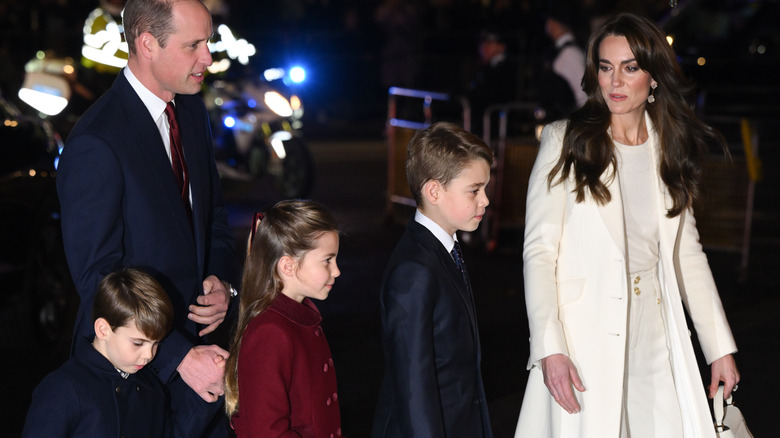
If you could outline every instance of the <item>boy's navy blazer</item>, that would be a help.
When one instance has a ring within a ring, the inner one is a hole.
[[[167,291],[174,307],[175,317],[173,332],[161,343],[158,354],[151,365],[165,382],[171,377],[184,356],[195,345],[204,343],[197,335],[199,328],[187,318],[188,308],[203,291],[202,280],[211,273],[226,281],[235,282],[237,265],[235,239],[230,230],[214,159],[208,115],[200,96],[176,95],[175,103],[190,180],[192,203],[192,227],[158,128],[146,107],[121,71],[110,89],[83,115],[69,136],[59,164],[57,183],[62,210],[62,228],[68,264],[81,299],[74,332],[74,343],[93,338],[94,332],[90,314],[97,284],[104,275],[123,267],[131,266],[144,268],[154,275]]]
[[[441,243],[426,227],[411,219],[394,251],[385,272],[380,298],[380,310],[382,318],[382,337],[385,359],[385,375],[374,420],[372,437],[376,438],[385,437],[466,437],[471,438],[492,436],[481,374],[481,353],[473,297],[454,260]]]

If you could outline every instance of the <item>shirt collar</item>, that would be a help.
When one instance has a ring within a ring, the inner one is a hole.
[[[490,59],[489,63],[491,67],[495,67],[496,66],[500,63],[506,60],[506,54],[504,53],[499,53]]]
[[[576,42],[576,41],[573,34],[571,33],[565,33],[560,37],[556,40],[555,45],[556,48],[560,48],[564,45],[570,42]]]
[[[442,244],[448,252],[451,252],[457,239],[455,234],[449,235],[444,229],[431,219],[426,216],[418,209],[415,214],[414,220],[419,223],[430,231]]]
[[[123,70],[126,78],[147,109],[154,120],[158,120],[165,110],[167,103],[155,95],[144,86],[133,74],[129,67],[125,67]]]
[[[131,375],[118,369],[89,342],[79,342],[75,348],[74,355],[77,359],[85,364],[90,370],[97,371],[105,375],[118,375],[123,379],[127,380]]]

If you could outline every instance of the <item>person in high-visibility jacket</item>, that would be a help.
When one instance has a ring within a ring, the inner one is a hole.
[[[124,37],[121,19],[121,14],[124,4],[124,0],[100,0],[99,6],[90,13],[85,22],[83,32],[83,41],[81,62],[84,67],[91,69],[98,73],[115,75],[127,64],[128,56],[128,46]]]

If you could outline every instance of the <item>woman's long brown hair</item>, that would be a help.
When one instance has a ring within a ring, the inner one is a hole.
[[[255,317],[267,309],[283,288],[283,283],[275,267],[284,254],[297,259],[316,247],[317,240],[324,232],[338,232],[337,224],[332,214],[322,205],[308,201],[293,200],[295,201],[281,201],[266,211],[262,221],[256,226],[255,235],[246,258],[243,274],[237,325],[232,337],[225,373],[225,410],[229,417],[239,410],[238,367],[239,352],[246,327]]]
[[[577,202],[582,202],[588,193],[602,206],[611,200],[611,194],[602,177],[606,173],[607,183],[613,178],[617,164],[614,144],[608,132],[611,122],[611,114],[603,97],[598,82],[600,44],[608,36],[622,36],[626,38],[639,67],[650,74],[658,84],[654,92],[655,102],[646,104],[646,110],[658,135],[660,146],[660,175],[674,203],[667,213],[668,218],[677,216],[700,195],[701,177],[700,163],[712,145],[718,145],[728,154],[722,135],[698,119],[690,102],[693,88],[682,73],[673,50],[660,29],[649,20],[630,14],[619,14],[604,24],[589,40],[586,57],[586,69],[583,79],[583,88],[588,96],[588,101],[571,115],[566,129],[560,158],[548,176],[548,185],[561,183],[573,174]]]

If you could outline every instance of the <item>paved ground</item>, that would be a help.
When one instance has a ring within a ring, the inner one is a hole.
[[[385,215],[386,151],[381,135],[361,140],[311,142],[318,169],[316,188],[311,197],[331,207],[345,230],[338,262],[342,272],[329,299],[319,304],[325,319],[325,329],[334,355],[339,382],[345,435],[355,438],[368,437],[382,369],[377,300],[382,269],[403,228]],[[725,306],[741,351],[736,359],[744,378],[736,397],[757,437],[778,436],[773,418],[780,386],[775,376],[780,357],[780,285],[777,273],[780,268],[780,233],[774,230],[778,222],[777,207],[764,207],[759,204],[749,269],[741,282],[738,255],[726,252],[709,252],[710,257]],[[465,257],[475,290],[483,353],[484,377],[496,438],[512,437],[526,380],[525,362],[528,354],[528,335],[522,288],[520,238],[518,230],[503,230],[498,248],[489,254],[478,248],[467,248]],[[7,391],[0,404],[5,431],[0,436],[14,437],[19,435],[32,389],[45,374],[60,364],[66,356],[68,333],[61,342],[46,346],[31,342],[24,323],[19,321],[9,330],[24,302],[13,301],[0,314],[0,332],[5,360],[0,364]],[[277,200],[265,181],[251,186],[226,185],[231,217],[239,243],[243,247],[252,212]],[[768,206],[776,195],[759,192],[759,197]],[[13,290],[11,279],[3,289]]]

